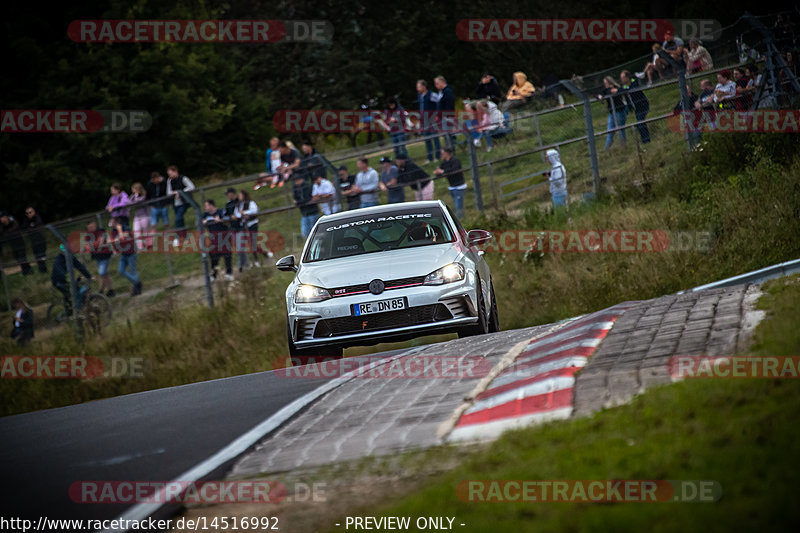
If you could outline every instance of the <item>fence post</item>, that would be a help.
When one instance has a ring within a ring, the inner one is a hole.
[[[540,129],[540,125],[538,119],[538,113],[534,113],[534,122],[535,124],[539,148],[543,148],[543,142]],[[546,162],[546,157],[542,151],[542,156],[543,162]]]
[[[475,145],[471,142],[467,142],[470,153],[470,162],[473,181],[476,207],[480,212],[483,212],[483,204],[481,188],[478,169],[477,155]]]
[[[76,318],[79,311],[77,290],[74,270],[72,262],[73,256],[66,238],[59,232],[55,228],[52,224],[45,225],[55,236],[63,246],[70,291],[70,297],[72,304],[72,314],[70,318],[74,324],[76,341],[81,342],[83,338],[82,322]]]
[[[599,169],[595,141],[593,124],[590,104],[588,96],[574,85],[570,80],[562,80],[561,83],[573,94],[581,98],[583,102],[585,123],[591,170],[593,181],[593,189],[595,197],[599,195],[600,184]]]
[[[195,216],[198,232],[198,239],[204,237],[204,231],[202,219],[202,211],[199,205],[191,195],[181,190],[179,193],[183,201],[189,203],[195,211]],[[206,253],[201,244],[201,255],[203,266],[207,301],[210,308],[214,309],[214,304],[213,291],[211,286],[210,271]]]

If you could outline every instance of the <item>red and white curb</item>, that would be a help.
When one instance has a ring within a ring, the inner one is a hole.
[[[611,329],[614,323],[631,304],[625,303],[582,317],[555,331],[538,338],[527,344],[511,364],[502,370],[485,390],[476,395],[474,404],[464,411],[447,437],[446,441],[484,440],[496,438],[502,432],[509,429],[552,420],[568,418],[572,414],[575,374],[584,366]]]

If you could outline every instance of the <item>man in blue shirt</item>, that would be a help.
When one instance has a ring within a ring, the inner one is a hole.
[[[390,157],[384,156],[380,161],[382,165],[380,189],[388,192],[388,204],[405,202],[404,193],[404,187],[399,181],[399,172],[397,166],[394,165]]]

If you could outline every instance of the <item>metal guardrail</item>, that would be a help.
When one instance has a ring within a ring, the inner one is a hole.
[[[689,291],[693,292],[716,288],[733,286],[748,283],[762,283],[768,280],[777,278],[797,273],[800,273],[800,259],[793,260],[781,263],[750,272],[696,287],[687,291],[682,291],[677,294],[682,294]]]

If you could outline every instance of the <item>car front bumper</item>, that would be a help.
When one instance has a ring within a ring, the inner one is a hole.
[[[383,340],[398,340],[440,331],[451,330],[477,322],[474,275],[470,272],[464,281],[438,286],[421,286],[390,290],[377,295],[363,294],[332,298],[322,302],[292,305],[288,315],[295,346],[300,349],[317,346],[374,344]],[[355,317],[352,311],[352,305],[389,299],[405,297],[408,305],[406,310],[364,315]],[[362,331],[356,330],[361,325]]]

